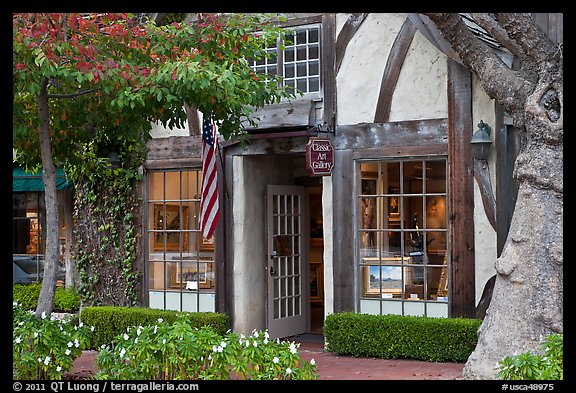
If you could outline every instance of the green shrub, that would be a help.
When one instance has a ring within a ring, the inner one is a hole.
[[[39,380],[50,379],[62,379],[63,374],[71,369],[73,361],[79,356],[89,340],[92,329],[82,324],[76,325],[67,320],[59,320],[45,314],[40,318],[36,318],[33,311],[29,310],[14,301],[13,308],[13,379]]]
[[[298,344],[277,340],[269,340],[268,333],[255,331],[248,337],[229,332],[222,336],[207,326],[196,328],[191,327],[186,316],[180,315],[173,324],[161,321],[152,325],[132,327],[113,339],[111,346],[100,348],[97,359],[99,371],[93,377],[100,379],[146,380],[203,379],[215,380],[244,379],[270,380],[275,379],[308,380],[317,378],[316,362],[301,359],[298,353]]]
[[[540,349],[544,352],[541,356],[530,351],[517,355],[509,356],[503,359],[498,365],[497,377],[504,380],[563,380],[563,334],[551,334],[540,345]]]
[[[359,357],[402,358],[439,362],[449,361],[458,362],[465,362],[474,349],[477,343],[477,331],[482,321],[478,319],[452,318],[437,318],[416,316],[378,315],[359,314],[343,312],[332,314],[327,316],[324,323],[324,333],[327,351]]]
[[[80,320],[86,324],[96,327],[92,337],[91,348],[97,349],[103,345],[108,345],[117,336],[126,332],[127,328],[138,326],[144,326],[156,323],[158,319],[171,323],[174,322],[179,315],[185,316],[192,327],[211,326],[218,334],[224,334],[229,326],[229,319],[226,314],[213,312],[179,312],[171,310],[164,310],[139,307],[94,306],[83,308],[80,313]]]
[[[13,284],[13,301],[22,305],[22,307],[28,310],[36,310],[42,284],[40,283],[35,283],[26,285],[18,284]],[[54,299],[53,312],[78,313],[80,306],[80,299],[75,290],[69,288],[57,287],[55,292]]]

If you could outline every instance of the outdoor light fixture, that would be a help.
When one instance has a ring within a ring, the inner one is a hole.
[[[491,129],[488,125],[481,120],[478,125],[478,129],[473,135],[471,139],[472,154],[473,158],[480,160],[487,160],[490,148],[492,141],[490,137]]]

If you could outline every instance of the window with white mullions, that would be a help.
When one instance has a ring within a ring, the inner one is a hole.
[[[358,165],[360,175],[357,196],[357,241],[359,276],[359,292],[361,312],[380,314],[447,316],[448,308],[448,248],[446,159],[424,158],[418,159],[376,161],[362,161]]]
[[[192,169],[188,170],[151,171],[147,178],[147,208],[148,212],[147,229],[148,238],[147,257],[147,267],[149,304],[151,308],[170,309],[181,311],[214,311],[215,271],[214,248],[214,240],[202,238],[198,222],[202,170]]]
[[[271,75],[281,75],[286,86],[297,89],[304,94],[320,92],[320,25],[307,25],[292,28],[294,32],[286,36],[285,45],[283,50],[279,50],[277,45],[267,48],[267,52],[271,53],[271,58],[262,58],[251,62],[253,70],[257,73],[267,73]]]

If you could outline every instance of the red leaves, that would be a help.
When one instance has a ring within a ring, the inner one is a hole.
[[[17,64],[16,65],[16,70],[19,71],[26,68],[26,65],[23,63],[19,63]]]

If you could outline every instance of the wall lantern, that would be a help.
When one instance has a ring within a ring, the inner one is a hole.
[[[471,139],[472,154],[473,158],[480,160],[487,160],[490,148],[492,141],[490,137],[491,129],[488,125],[481,120],[478,125],[478,129],[473,135]]]

